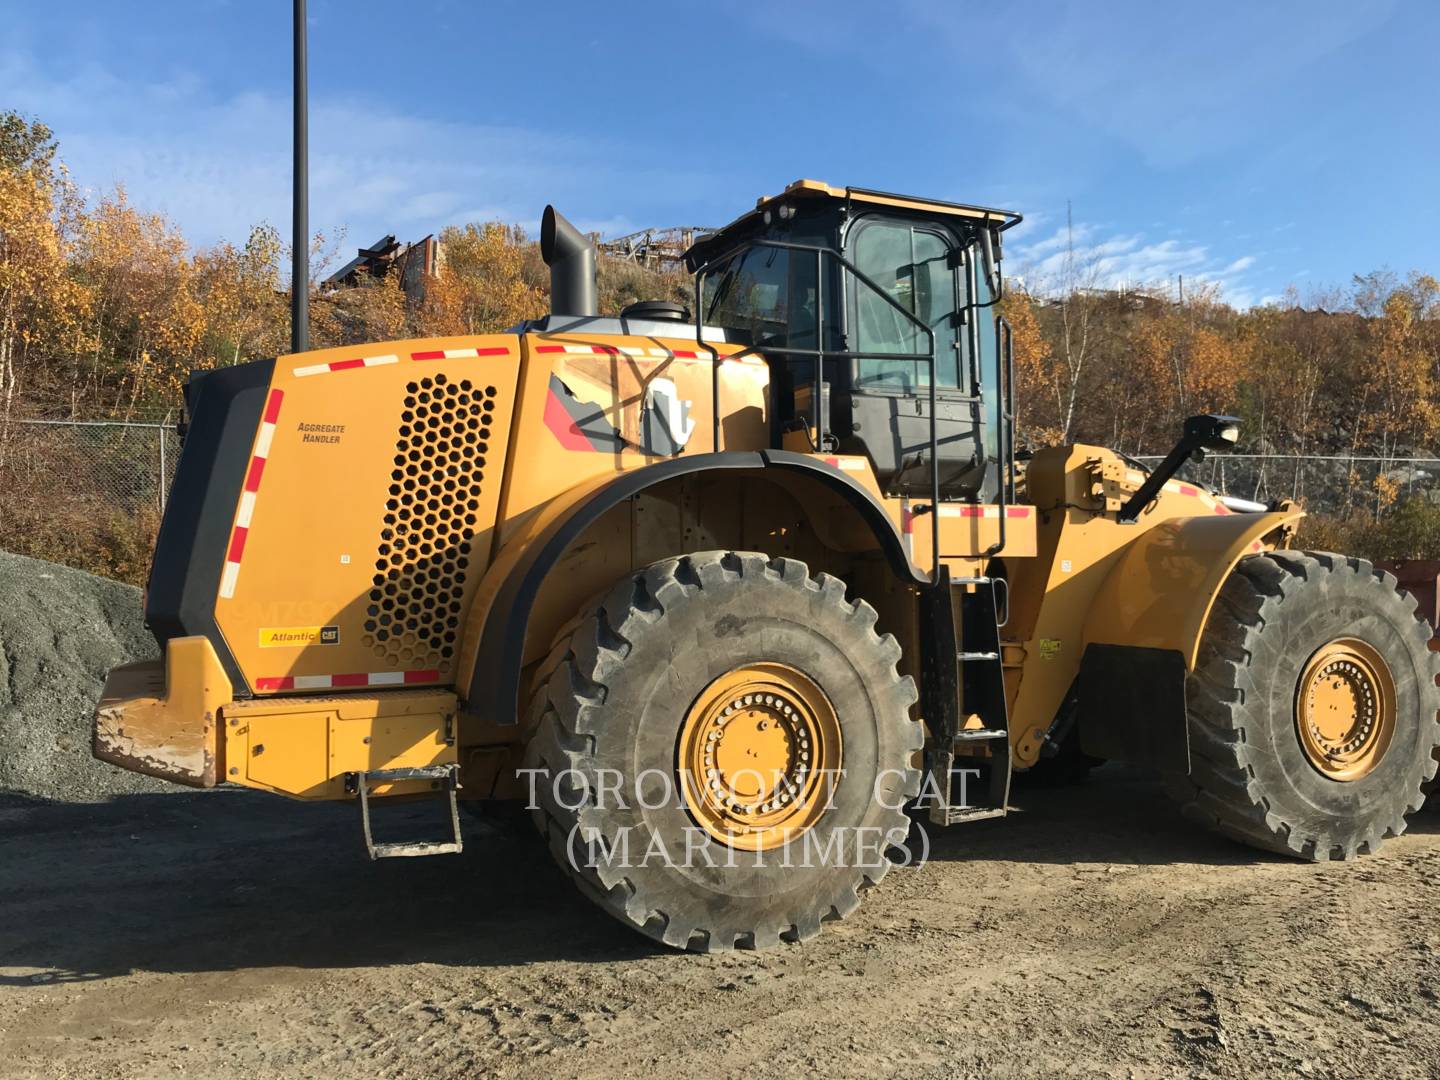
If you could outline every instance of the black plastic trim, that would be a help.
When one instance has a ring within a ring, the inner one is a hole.
[[[1185,658],[1178,650],[1122,645],[1090,643],[1083,653],[1078,681],[1078,721],[1081,750],[1087,755],[1156,769],[1169,773],[1188,775],[1190,768],[1189,737],[1185,685],[1187,676]]]
[[[652,486],[682,476],[720,469],[777,469],[802,472],[820,479],[845,498],[872,527],[891,565],[904,580],[927,587],[930,579],[918,573],[904,552],[902,540],[877,500],[863,487],[837,469],[801,454],[779,451],[726,451],[678,458],[618,474],[614,480],[577,505],[541,539],[531,545],[497,591],[482,631],[471,677],[467,711],[495,724],[508,725],[518,722],[521,673],[530,614],[541,586],[568,546],[606,511]]]
[[[206,636],[211,642],[237,696],[249,694],[248,685],[215,620],[215,607],[234,515],[274,370],[273,358],[193,375],[186,389],[188,428],[156,544],[145,614],[146,623],[162,649],[172,637]]]

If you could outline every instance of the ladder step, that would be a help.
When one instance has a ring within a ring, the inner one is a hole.
[[[997,652],[959,652],[956,657],[962,662],[969,661],[975,661],[998,660],[1001,655]]]
[[[1008,738],[1008,731],[1001,729],[962,729],[955,734],[955,741],[959,742],[981,740]]]
[[[448,781],[457,774],[457,765],[436,765],[433,766],[401,768],[364,772],[357,775],[376,783],[387,783],[404,780],[428,780]]]
[[[458,782],[458,764],[443,765],[356,772],[355,786],[361,810],[363,838],[370,858],[412,857],[461,853],[463,844],[458,816],[457,796]],[[369,799],[371,785],[416,780],[442,783],[442,797],[448,800],[448,815],[452,839],[444,841],[396,842],[376,843],[371,828]]]
[[[983,807],[948,807],[939,806],[931,808],[929,814],[932,825],[950,825],[973,821],[1004,817],[1007,812],[1005,808]]]
[[[371,859],[395,857],[415,857],[446,854],[458,854],[462,850],[460,842],[375,843],[371,845]]]

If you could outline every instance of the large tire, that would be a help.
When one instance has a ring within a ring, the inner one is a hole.
[[[1384,839],[1404,833],[1407,817],[1424,803],[1422,788],[1436,774],[1440,700],[1435,683],[1440,657],[1428,650],[1429,627],[1415,613],[1416,599],[1398,590],[1395,579],[1362,560],[1326,553],[1275,552],[1243,558],[1223,586],[1208,619],[1195,669],[1186,683],[1192,774],[1171,779],[1170,787],[1188,818],[1256,847],[1311,860],[1344,859],[1377,850]],[[1344,641],[1361,643],[1382,660],[1393,685],[1393,733],[1359,775],[1342,780],[1326,773],[1301,743],[1299,691],[1321,650]]]
[[[754,553],[705,552],[656,563],[623,579],[559,638],[542,671],[531,710],[537,725],[527,753],[534,819],[558,862],[590,897],[618,920],[669,946],[700,951],[759,948],[812,937],[824,921],[846,916],[859,904],[859,891],[880,881],[890,864],[886,849],[903,844],[909,824],[902,807],[919,793],[920,775],[912,760],[922,744],[921,725],[909,716],[917,695],[911,680],[896,673],[900,650],[893,636],[875,633],[876,612],[864,601],[846,601],[843,583],[827,574],[812,579],[803,563]],[[849,856],[817,862],[803,855],[796,840],[764,853],[739,852],[732,865],[684,865],[691,860],[635,857],[657,839],[667,853],[684,849],[685,835],[695,836],[696,820],[680,798],[634,798],[638,780],[655,785],[676,772],[682,720],[717,678],[754,664],[783,664],[806,675],[833,704],[844,752],[843,772],[822,815],[808,830],[811,853],[838,836]],[[871,858],[853,857],[856,832],[878,842]],[[614,798],[613,777],[620,775],[629,798]],[[611,776],[610,798],[600,784]]]

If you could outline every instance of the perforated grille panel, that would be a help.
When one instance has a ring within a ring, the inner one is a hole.
[[[364,641],[393,670],[446,667],[455,652],[472,541],[479,526],[477,514],[496,388],[475,386],[468,380],[452,381],[441,373],[408,384],[396,444],[396,451],[367,612]]]

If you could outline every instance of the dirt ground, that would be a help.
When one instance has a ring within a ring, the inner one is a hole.
[[[1187,825],[1146,776],[1107,768],[1080,787],[1019,792],[1023,812],[944,833],[923,869],[896,869],[851,918],[804,946],[712,957],[667,953],[617,925],[574,893],[529,834],[471,821],[464,856],[367,863],[350,807],[298,805],[251,793],[128,794],[103,804],[71,805],[4,796],[0,814],[0,1075],[17,1076],[747,1076],[813,1072],[841,1076],[1234,1075],[1435,1076],[1440,1065],[1440,814],[1425,812],[1379,855],[1348,864],[1304,865],[1253,853]]]

